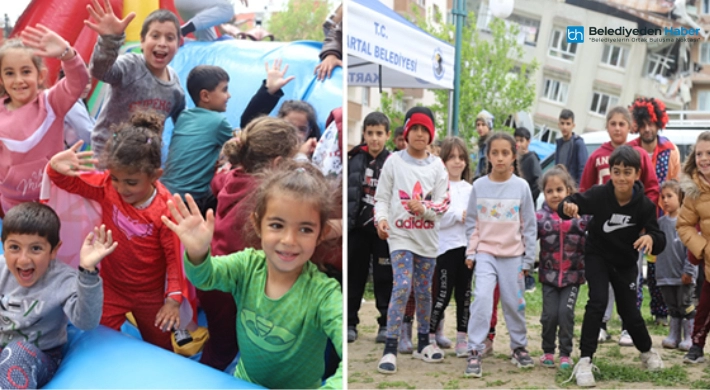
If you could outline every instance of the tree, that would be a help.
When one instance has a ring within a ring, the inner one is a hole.
[[[303,40],[323,41],[324,38],[322,26],[328,15],[329,11],[327,2],[316,0],[289,0],[286,11],[273,14],[269,21],[267,29],[274,35],[276,40],[288,42],[292,41]]]
[[[494,129],[501,129],[508,116],[517,112],[529,110],[534,101],[535,95],[534,74],[538,67],[537,60],[527,65],[518,59],[523,57],[523,47],[517,40],[519,29],[516,23],[507,23],[495,17],[489,25],[490,38],[483,37],[476,28],[474,14],[470,12],[463,30],[463,42],[461,49],[461,73],[459,111],[459,135],[467,141],[479,136],[475,130],[475,117],[484,108],[495,116]],[[436,104],[431,108],[436,114],[440,136],[445,136],[449,113],[449,90],[435,90]],[[440,29],[435,29],[420,17],[414,22],[433,35],[454,45],[455,29],[454,25],[442,23]],[[441,14],[435,16],[435,20],[441,20]]]
[[[396,103],[402,101],[403,97],[403,92],[400,90],[394,90],[392,95],[384,91],[381,96],[381,103],[379,109],[379,111],[385,114],[389,118],[390,124],[390,136],[386,143],[387,150],[395,150],[394,137],[394,130],[396,127],[403,126],[405,113],[396,108]]]

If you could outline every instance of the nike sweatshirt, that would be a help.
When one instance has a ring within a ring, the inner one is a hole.
[[[594,186],[583,193],[577,193],[567,197],[558,205],[558,213],[562,219],[571,219],[563,213],[565,201],[576,204],[579,209],[579,215],[592,215],[587,229],[588,235],[585,247],[585,252],[600,256],[621,268],[632,267],[637,263],[639,254],[632,244],[641,236],[642,229],[653,239],[652,255],[657,255],[665,249],[666,239],[664,233],[660,230],[656,216],[655,205],[644,193],[643,185],[638,181],[634,182],[632,199],[627,204],[620,206],[614,192],[614,185],[610,179],[606,184]]]

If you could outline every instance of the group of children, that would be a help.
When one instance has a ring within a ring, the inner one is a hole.
[[[331,230],[326,223],[336,205],[328,195],[332,186],[310,161],[294,161],[298,153],[310,154],[320,133],[313,109],[306,102],[287,102],[276,118],[254,118],[273,109],[289,81],[279,63],[267,68],[267,80],[243,117],[244,128],[234,139],[232,128],[221,113],[227,109],[229,75],[219,67],[203,65],[191,70],[186,86],[195,108],[185,109],[185,94],[174,70],[168,66],[178,50],[181,35],[179,19],[168,10],[156,10],[145,19],[141,32],[141,53],[118,54],[133,13],[122,20],[115,15],[109,1],[94,0],[87,7],[90,17],[85,24],[100,35],[89,65],[91,75],[110,85],[110,92],[91,135],[92,151],[81,151],[83,140],[64,150],[63,117],[81,95],[90,78],[81,56],[60,36],[42,25],[23,30],[21,40],[10,40],[0,47],[0,198],[3,219],[2,240],[5,253],[0,284],[4,298],[0,312],[9,322],[0,328],[2,353],[0,386],[7,388],[45,386],[59,366],[68,321],[85,330],[104,325],[119,330],[130,311],[144,340],[172,352],[171,332],[186,328],[192,318],[181,318],[180,304],[187,296],[184,275],[194,284],[209,321],[210,337],[200,361],[223,371],[241,350],[235,376],[267,387],[286,388],[343,387],[340,366],[324,381],[326,344],[329,339],[342,359],[342,296],[339,282],[325,275],[310,258]],[[60,189],[98,203],[102,225],[86,238],[81,251],[78,271],[56,260],[59,247],[60,216],[46,205],[38,203],[43,174]],[[47,74],[41,57],[61,59],[66,77],[47,90],[44,86]],[[163,124],[168,116],[176,124],[164,171],[161,153]],[[222,151],[228,169],[214,174]]]
[[[624,330],[640,353],[640,362],[651,372],[665,367],[653,344],[637,304],[640,278],[639,259],[645,255],[656,255],[655,277],[671,317],[670,333],[662,347],[689,350],[683,361],[696,363],[704,360],[702,351],[710,324],[710,287],[704,286],[696,314],[693,294],[698,262],[704,258],[710,233],[706,231],[710,210],[701,204],[710,191],[710,132],[702,134],[685,163],[681,183],[667,175],[668,153],[652,153],[641,147],[625,145],[632,126],[642,131],[644,142],[652,142],[667,121],[663,104],[653,99],[638,99],[631,108],[617,107],[610,109],[605,123],[611,139],[588,159],[584,141],[573,133],[575,115],[567,109],[560,114],[560,126],[563,130],[556,157],[559,164],[542,174],[538,166],[519,173],[519,164],[525,164],[530,135],[526,129],[517,129],[515,139],[507,133],[492,131],[493,117],[484,110],[477,119],[479,143],[477,177],[471,186],[468,148],[459,137],[445,137],[438,157],[427,147],[435,138],[434,116],[428,108],[416,107],[407,112],[403,129],[405,149],[390,153],[384,146],[389,134],[389,121],[382,113],[372,113],[364,120],[364,144],[351,151],[348,180],[349,232],[349,273],[348,342],[357,340],[358,311],[371,258],[380,328],[376,341],[386,344],[377,370],[388,375],[397,372],[398,342],[405,338],[405,304],[413,290],[418,327],[414,357],[433,364],[444,359],[439,325],[452,293],[456,289],[457,327],[456,356],[467,358],[465,377],[482,377],[482,359],[492,351],[493,316],[500,298],[510,338],[511,362],[522,369],[535,365],[526,348],[528,343],[525,314],[524,279],[535,267],[535,240],[540,240],[538,275],[543,291],[541,365],[556,367],[555,350],[559,347],[559,367],[572,369],[578,386],[595,386],[592,359],[597,349],[608,302],[615,299]],[[581,333],[579,362],[573,362],[574,312],[581,285],[587,282],[589,291]],[[533,193],[538,188],[545,198],[542,206],[536,213]],[[662,152],[673,149],[664,137]]]

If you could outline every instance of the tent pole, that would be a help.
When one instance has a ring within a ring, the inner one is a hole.
[[[452,12],[455,16],[456,32],[455,48],[454,79],[453,101],[452,114],[453,120],[451,121],[452,125],[452,132],[456,137],[459,133],[459,111],[460,89],[461,58],[462,34],[466,16],[466,0],[455,0],[455,6]]]

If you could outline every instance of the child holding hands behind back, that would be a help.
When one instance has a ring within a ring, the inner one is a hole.
[[[592,358],[597,348],[599,331],[608,299],[610,282],[613,289],[619,313],[640,354],[642,365],[650,371],[656,371],[663,368],[661,357],[652,347],[652,341],[636,303],[638,269],[637,262],[640,252],[657,255],[666,247],[666,238],[658,226],[654,202],[645,196],[643,186],[639,181],[642,165],[640,152],[629,146],[624,145],[616,147],[609,159],[610,179],[605,185],[597,185],[584,192],[566,197],[558,206],[558,215],[564,219],[575,218],[585,214],[593,216],[587,230],[588,234],[585,246],[585,274],[589,287],[589,300],[585,310],[580,344],[581,356],[570,378],[575,377],[579,387],[595,387]]]
[[[69,321],[82,330],[90,330],[98,326],[101,317],[103,296],[102,281],[95,266],[104,258],[111,254],[117,246],[117,242],[113,242],[111,230],[106,231],[103,225],[87,236],[80,251],[80,265],[78,271],[55,259],[61,243],[59,236],[60,221],[56,213],[48,206],[33,201],[13,207],[6,215],[3,221],[2,238],[4,253],[3,259],[0,263],[0,292],[6,305],[0,305],[0,315],[3,319],[3,325],[0,331],[0,385],[3,389],[18,388],[40,388],[49,382],[57,371],[62,355],[63,346],[67,341],[67,325]]]
[[[328,185],[320,171],[310,164],[289,161],[277,170],[265,176],[254,195],[255,208],[250,217],[256,236],[260,238],[261,250],[249,248],[226,256],[211,256],[210,245],[214,230],[214,213],[210,210],[202,217],[192,196],[186,194],[187,206],[176,193],[168,204],[175,222],[163,216],[162,221],[178,235],[185,248],[184,264],[187,275],[196,288],[206,290],[216,289],[233,294],[238,311],[236,327],[241,356],[235,372],[236,377],[270,388],[321,388],[321,376],[324,371],[323,354],[329,337],[342,359],[342,296],[338,282],[324,274],[309,260],[327,232],[326,223],[332,204]],[[342,388],[342,362],[336,373],[325,382],[325,388]]]

